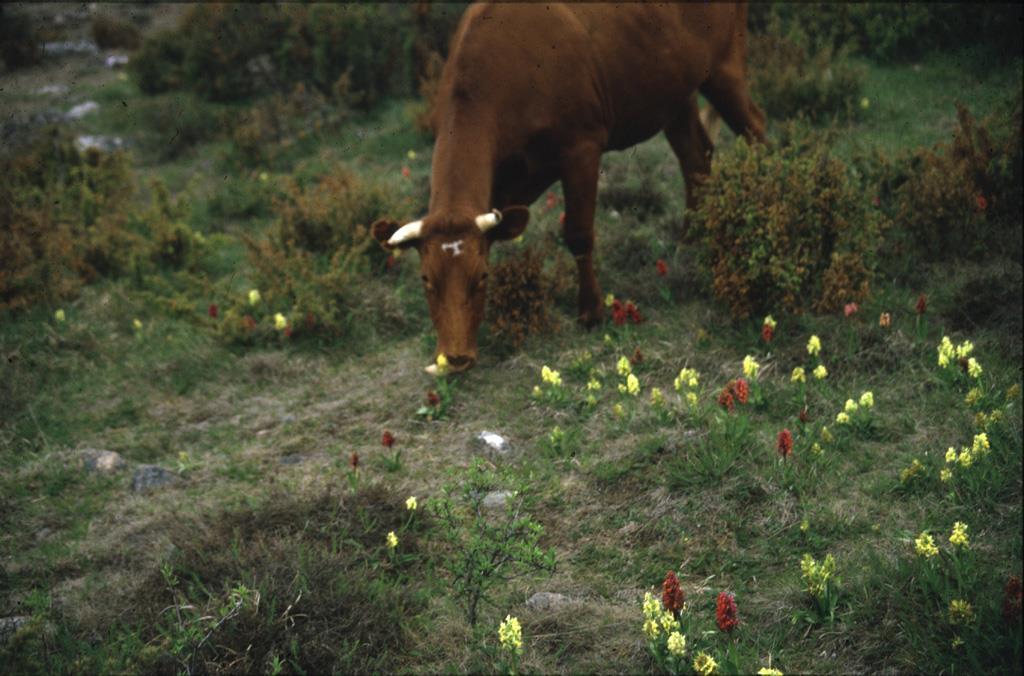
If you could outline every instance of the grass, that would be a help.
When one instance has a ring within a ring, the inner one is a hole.
[[[660,138],[604,159],[606,198],[598,208],[600,277],[607,291],[638,301],[648,321],[637,327],[582,332],[573,325],[573,280],[554,308],[561,330],[528,339],[519,353],[484,333],[479,366],[453,380],[454,403],[444,420],[428,422],[414,415],[431,383],[421,372],[434,344],[412,256],[402,258],[396,276],[367,282],[366,293],[396,296],[409,332],[371,326],[342,342],[228,348],[184,316],[167,313],[128,279],[94,283],[66,307],[67,322],[54,323],[52,307],[36,307],[0,323],[0,379],[6,409],[0,428],[0,616],[30,615],[31,623],[0,651],[17,672],[265,671],[269,672],[458,671],[499,669],[496,626],[508,613],[520,617],[526,644],[520,669],[545,672],[639,672],[653,669],[641,631],[640,599],[675,569],[695,609],[710,619],[717,591],[734,591],[740,608],[739,660],[747,672],[771,662],[786,671],[1020,670],[1020,629],[998,620],[1005,579],[1022,573],[1020,397],[1009,402],[979,486],[950,490],[936,479],[947,446],[971,444],[973,414],[935,366],[935,346],[942,335],[974,340],[993,402],[1020,379],[1021,339],[997,314],[972,324],[959,319],[969,264],[924,270],[921,289],[882,283],[857,317],[781,317],[773,344],[763,344],[757,322],[732,322],[701,289],[691,252],[673,245],[684,198],[676,161]],[[191,203],[188,223],[217,241],[200,268],[241,294],[247,289],[240,233],[260,233],[271,223],[266,201],[249,199],[260,170],[308,181],[342,160],[362,175],[380,177],[402,196],[425,200],[431,148],[412,128],[409,103],[399,101],[274,159],[273,167],[239,167],[225,139],[203,141],[170,160],[137,152],[139,182],[156,176]],[[555,572],[516,579],[494,589],[475,629],[467,624],[440,563],[451,558],[425,508],[411,520],[402,503],[411,494],[424,501],[463,476],[477,454],[471,437],[484,428],[509,437],[514,454],[496,463],[529,488],[542,533],[539,545],[556,550]],[[937,142],[952,128],[952,91],[963,92],[980,116],[1001,106],[1021,68],[1019,57],[979,76],[978,58],[944,54],[912,66],[869,65],[865,91],[873,107],[839,135],[838,154],[874,147],[890,150]],[[978,642],[956,651],[943,606],[917,590],[922,569],[911,542],[922,530],[933,530],[940,545],[956,519],[970,524],[977,626],[962,633]],[[833,626],[796,624],[791,618],[810,607],[800,579],[800,557],[835,554],[842,579],[839,621]],[[180,470],[180,482],[144,496],[131,493],[129,471],[105,478],[80,471],[77,450],[86,447],[114,449],[130,461]],[[105,106],[78,131],[134,134],[123,108],[148,105],[133,87],[108,73],[89,93]],[[874,427],[812,457],[806,449],[848,399],[867,390],[875,392]],[[539,403],[530,396],[543,364],[561,370],[571,402],[580,402],[589,370],[570,367],[587,349],[604,385],[596,408]],[[748,353],[759,357],[765,403],[729,417],[716,412],[715,398]],[[684,365],[701,371],[701,411],[659,416],[647,402],[653,385],[675,402],[672,380]],[[805,344],[810,334],[821,335],[830,377],[807,389],[811,421],[803,429],[791,368],[807,363]],[[537,206],[525,241],[549,248],[552,269],[571,274],[570,255],[556,244],[558,211]],[[616,392],[615,361],[639,348],[642,395],[634,401]],[[538,590],[567,594],[575,603],[550,611],[530,610],[523,602]],[[776,434],[784,427],[795,431],[798,453],[785,465],[775,453]],[[922,289],[931,299],[924,336],[917,337],[913,304]],[[929,469],[922,484],[902,486],[899,475],[916,457]],[[884,331],[875,319],[881,311],[894,312],[894,326]],[[351,453],[360,456],[360,479],[349,483]],[[666,258],[670,275],[655,277],[653,259]],[[384,428],[398,439],[391,452],[379,444]],[[1020,327],[1020,291],[1007,311]],[[554,448],[548,436],[557,424],[566,442]],[[384,545],[388,531],[400,532],[394,553]],[[625,421],[612,412],[614,402],[626,406]],[[228,618],[213,628],[202,617]]]

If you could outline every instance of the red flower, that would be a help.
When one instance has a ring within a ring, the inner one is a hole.
[[[250,331],[255,329],[257,325],[255,319],[250,315],[245,315],[242,319],[242,324],[245,329]]]
[[[685,595],[674,572],[668,570],[663,583],[663,592],[662,599],[664,607],[667,611],[672,612],[675,616],[682,610],[685,599]]]
[[[731,413],[734,411],[734,400],[731,387],[727,385],[720,394],[718,398],[718,404]]]
[[[208,313],[209,317],[213,318],[217,318],[219,312],[217,304],[210,304],[208,308]]]
[[[976,198],[977,206],[980,211],[985,211],[988,205],[986,199],[983,195],[979,194]]]
[[[844,307],[844,315],[848,318],[852,316],[857,313],[859,309],[858,304],[854,302],[849,302]]]
[[[783,458],[787,458],[792,454],[793,444],[793,440],[791,432],[787,429],[784,429],[778,433],[777,442],[777,448],[778,452]]]
[[[612,304],[612,315],[613,323],[617,326],[621,326],[625,324],[627,317],[625,309],[622,304],[618,299],[615,299]]]
[[[801,423],[806,424],[810,419],[808,410],[806,406],[801,410],[798,417]]]
[[[773,340],[774,330],[770,324],[765,323],[762,327],[761,333],[761,337],[764,342],[769,343]]]
[[[359,458],[358,453],[353,451],[351,454],[349,462],[350,465],[353,470],[358,470],[359,462]]]
[[[656,262],[656,266],[657,274],[662,277],[666,276],[668,271],[667,265],[663,259],[658,259]]]
[[[925,313],[927,306],[927,299],[925,294],[921,292],[915,306],[915,310],[918,315],[922,315]]]
[[[394,267],[397,262],[393,254],[389,254],[385,261],[385,268],[390,271]]]
[[[411,171],[409,167],[405,166],[403,166],[401,170],[402,177],[409,178],[411,174]]]
[[[384,447],[389,448],[393,446],[395,439],[391,432],[387,430],[385,430],[382,435],[381,442]]]
[[[636,347],[634,353],[630,359],[630,363],[635,366],[643,362],[643,356],[639,348],[640,347]]]
[[[434,407],[438,406],[441,402],[440,396],[437,392],[433,390],[429,390],[427,394],[427,402],[429,406]]]
[[[558,199],[555,193],[549,191],[547,194],[545,204],[545,210],[551,210],[557,205]]]
[[[1011,576],[1005,586],[1002,613],[1004,619],[1008,622],[1016,622],[1021,619],[1022,605],[1022,583],[1020,578],[1016,576]]]
[[[284,334],[286,338],[290,338],[291,337],[293,333],[291,325],[288,325],[284,330]]]
[[[643,322],[643,318],[637,307],[630,301],[627,301],[625,308],[626,316],[633,324],[639,324]]]
[[[747,404],[749,400],[749,386],[746,380],[742,378],[738,378],[737,380],[730,384],[734,395],[737,401],[741,404]]]
[[[560,216],[559,219],[559,224],[561,225],[565,225],[566,215],[563,211]]]
[[[738,626],[738,610],[734,595],[723,591],[718,594],[716,605],[716,619],[719,629],[724,632],[729,633]]]

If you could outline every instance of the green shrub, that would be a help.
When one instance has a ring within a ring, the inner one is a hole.
[[[849,63],[845,49],[836,53],[830,45],[812,49],[802,34],[781,35],[779,30],[772,30],[766,34],[750,36],[749,44],[750,79],[752,95],[770,117],[783,118],[801,115],[814,119],[843,114],[849,116],[856,110],[855,104],[862,92],[865,70]]]
[[[18,13],[13,13],[0,6],[0,56],[9,70],[13,70],[38,63],[42,55],[38,35],[30,19],[25,15]]]
[[[870,197],[854,182],[845,164],[829,155],[827,138],[790,124],[785,137],[775,144],[749,145],[742,140],[716,160],[700,206],[694,215],[694,233],[702,242],[701,256],[712,273],[714,295],[727,302],[736,318],[769,311],[799,312],[808,309],[829,312],[847,302],[863,300],[867,295],[884,224],[882,213],[872,207]]]
[[[188,37],[183,31],[169,30],[147,37],[129,62],[128,69],[140,90],[147,94],[156,94],[182,88],[185,82],[183,64],[186,52],[189,46]]]
[[[206,102],[187,92],[163,93],[150,99],[143,99],[133,104],[131,112],[126,109],[117,111],[127,121],[141,119],[145,126],[145,132],[140,139],[140,144],[145,151],[152,153],[160,160],[171,160],[180,157],[198,145],[218,139],[229,130],[231,123],[231,112],[224,107]]]
[[[1018,99],[1017,107],[999,141],[992,132],[994,119],[979,125],[963,104],[957,104],[958,126],[951,141],[929,149],[922,149],[889,165],[885,180],[894,188],[896,229],[892,242],[896,254],[934,260],[962,257],[973,258],[990,258],[993,253],[992,242],[1001,242],[1001,252],[1018,259],[1021,255],[1021,107]]]
[[[97,45],[102,49],[112,49],[121,48],[129,50],[137,49],[141,41],[141,35],[137,27],[129,22],[107,14],[97,14],[92,18],[91,28],[93,37]]]

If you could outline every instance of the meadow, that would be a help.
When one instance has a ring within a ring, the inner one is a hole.
[[[126,71],[89,55],[52,56],[0,74],[11,120],[95,100],[98,111],[5,136],[4,273],[0,278],[0,660],[8,673],[326,673],[401,672],[680,673],[1021,672],[1022,525],[1020,51],[999,53],[971,44],[906,56],[814,47],[791,25],[785,43],[751,45],[754,92],[769,112],[769,149],[752,149],[723,131],[716,153],[709,206],[688,214],[677,161],[662,137],[604,158],[597,218],[599,279],[609,296],[607,324],[587,332],[575,324],[575,267],[559,236],[560,187],[534,205],[524,238],[492,252],[493,280],[477,366],[465,374],[427,376],[435,341],[413,251],[396,257],[373,244],[366,227],[379,216],[413,219],[426,210],[432,142],[422,124],[431,73],[374,89],[353,69],[295,85],[281,65],[263,67],[269,90],[232,92],[216,77],[206,89],[154,83],[143,59],[189,10],[153,9]],[[813,211],[851,258],[787,258],[785,221]],[[122,139],[127,150],[76,149],[84,136]],[[735,248],[746,231],[754,249],[718,256],[725,227]],[[796,71],[770,57],[784,47],[807,57]],[[774,247],[756,278],[757,241]],[[88,37],[89,23],[73,24],[60,39]],[[824,185],[842,209],[815,202]],[[784,12],[761,35],[781,35]],[[39,92],[50,81],[69,88],[60,95]],[[31,7],[37,17],[67,7]]]

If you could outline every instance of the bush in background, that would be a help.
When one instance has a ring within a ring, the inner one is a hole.
[[[131,22],[106,14],[101,14],[94,15],[91,25],[91,29],[94,41],[102,49],[115,49],[120,48],[130,50],[134,50],[138,48],[141,42],[141,34],[138,28]]]
[[[487,313],[494,335],[508,340],[514,349],[518,349],[528,337],[550,331],[555,327],[552,311],[555,301],[557,280],[544,271],[545,256],[532,246],[527,246],[505,256],[490,268],[487,293]]]
[[[0,56],[9,71],[36,64],[40,61],[42,54],[39,37],[29,18],[23,14],[11,12],[0,4]]]
[[[731,150],[717,157],[699,209],[694,214],[694,233],[702,243],[702,257],[712,272],[714,295],[728,303],[734,316],[741,317],[768,312],[833,311],[848,302],[862,300],[867,296],[885,219],[850,174],[844,162],[830,156],[827,137],[790,124],[783,138],[774,145],[761,144],[752,146],[741,140]]]

